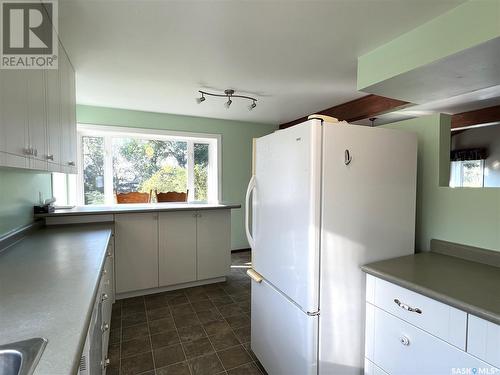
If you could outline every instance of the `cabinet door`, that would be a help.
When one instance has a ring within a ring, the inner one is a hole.
[[[75,72],[68,58],[67,81],[68,96],[67,109],[67,114],[69,133],[68,145],[69,151],[68,150],[69,158],[69,173],[77,174],[77,169],[76,165],[77,161],[77,138],[76,115],[76,95]]]
[[[159,220],[159,285],[162,286],[172,285],[196,280],[196,269],[197,265],[196,256],[196,213],[192,212],[166,212],[160,213]]]
[[[158,287],[158,213],[135,213],[133,214],[119,214],[115,215],[115,268],[116,292],[121,293],[145,289]]]
[[[71,141],[72,133],[70,113],[70,85],[69,81],[71,68],[68,57],[67,57],[62,48],[61,49],[59,65],[60,75],[60,106],[61,128],[61,137],[62,141],[61,148],[61,163],[62,171],[67,173],[71,171],[72,163],[75,163],[72,157],[72,146]]]
[[[27,97],[28,103],[28,128],[29,144],[33,152],[30,159],[30,169],[47,170],[46,148],[46,122],[45,99],[45,85],[44,70],[27,70],[26,73],[28,77],[28,93]]]
[[[60,101],[60,74],[59,70],[45,70],[46,92],[46,106],[47,128],[47,153],[46,157],[48,161],[48,169],[51,171],[59,171],[61,162],[61,124]]]
[[[230,210],[204,210],[198,212],[197,223],[197,279],[200,280],[224,276],[230,273]]]
[[[3,165],[11,167],[27,168],[29,165],[27,150],[29,146],[28,129],[27,83],[27,74],[25,70],[2,70],[0,73],[0,99],[1,103],[0,120],[1,131],[0,144],[0,151],[4,151]]]

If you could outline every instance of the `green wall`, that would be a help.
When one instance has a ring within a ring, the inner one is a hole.
[[[45,199],[51,196],[51,176],[47,173],[34,172],[15,169],[0,169],[0,238],[9,232],[31,223],[33,219],[33,205],[39,202],[39,192],[42,192],[43,198]]]
[[[359,90],[438,60],[500,36],[500,0],[471,0],[454,8],[448,12],[426,23],[359,57],[358,62],[357,86]]]
[[[276,125],[271,125],[214,119],[156,113],[118,109],[77,105],[77,121],[81,123],[116,126],[144,128],[218,134],[222,134],[222,201],[242,204],[242,209],[232,210],[232,249],[248,248],[248,245],[244,231],[244,200],[247,185],[251,175],[252,139],[265,135],[277,129]]]
[[[447,188],[449,169],[450,116],[437,114],[385,125],[385,127],[417,132],[419,142],[418,161],[417,216],[416,233],[416,248],[422,250],[428,250],[430,239],[435,238],[500,251],[500,188]]]

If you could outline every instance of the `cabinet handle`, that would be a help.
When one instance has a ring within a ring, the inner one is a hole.
[[[106,255],[108,256],[106,257],[111,257],[112,255],[111,251],[108,251]]]
[[[103,333],[107,331],[108,329],[109,331],[109,325],[108,323],[104,323],[101,328],[101,329]]]
[[[70,161],[69,160],[68,165],[73,166],[75,166],[75,162],[74,161]]]
[[[405,336],[401,336],[400,340],[401,344],[405,346],[409,346],[410,345],[410,341],[409,338]]]
[[[103,302],[107,300],[109,298],[107,294],[105,293],[103,293],[101,297],[101,301]]]
[[[400,307],[405,310],[410,312],[414,312],[418,314],[422,314],[422,310],[418,308],[414,308],[409,306],[409,305],[403,303],[397,299],[394,299],[394,303],[395,303]]]
[[[104,269],[103,272],[104,276],[105,275],[108,273],[107,269]]]
[[[53,162],[54,159],[54,155],[50,154],[49,154],[47,155],[46,156],[47,161],[48,160],[52,160]]]
[[[36,148],[34,150],[34,156],[38,156],[38,152]]]
[[[104,359],[102,362],[101,360],[102,369],[103,369],[107,368],[110,364],[110,360],[111,359],[108,358]]]
[[[24,148],[23,151],[24,154],[27,155],[32,155],[32,149],[28,147],[29,148]]]

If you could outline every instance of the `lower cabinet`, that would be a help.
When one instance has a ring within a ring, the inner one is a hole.
[[[115,214],[115,268],[116,292],[121,293],[158,287],[158,213],[152,213]]]
[[[104,375],[109,364],[108,351],[112,305],[114,299],[113,280],[113,243],[111,241],[108,247],[104,268],[102,273],[97,296],[92,313],[91,320],[87,334],[86,340],[79,367],[78,375]]]
[[[216,210],[210,211],[199,211],[197,214],[197,228],[196,232],[197,242],[197,279],[200,280],[211,278],[219,277],[227,274],[230,268],[230,210]]]
[[[476,322],[478,318],[442,303],[375,277],[367,275],[365,362],[365,375],[386,374],[390,375],[407,374],[423,375],[446,374],[495,374],[500,372],[495,361],[498,351],[497,346],[500,342],[500,337],[488,340],[480,333],[485,331],[478,328]],[[489,325],[488,333],[499,327],[492,323],[484,323]],[[485,348],[485,343],[490,343],[490,351],[478,349]],[[488,356],[496,350],[496,355]],[[490,332],[489,337],[494,337]]]
[[[161,212],[159,218],[159,286],[165,286],[193,281],[197,279],[197,236],[195,235],[197,226],[196,213],[192,211],[178,212]]]
[[[117,293],[126,293],[216,278],[225,276],[229,273],[230,261],[230,210],[177,211],[154,213],[115,214],[115,276]]]

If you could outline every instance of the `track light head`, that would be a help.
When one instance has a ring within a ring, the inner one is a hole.
[[[232,102],[231,98],[228,98],[228,100],[225,104],[226,108],[229,108],[231,106]]]
[[[203,103],[201,102],[205,101],[206,97],[205,99],[203,92],[201,97],[196,99],[196,100],[198,104]]]
[[[254,100],[252,104],[249,106],[249,110],[251,111],[252,110],[256,107],[256,101]]]

